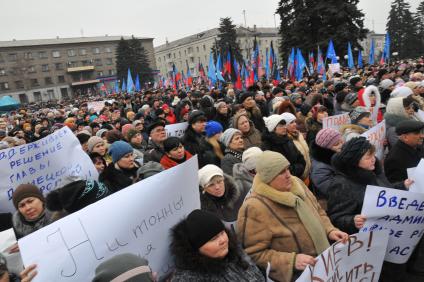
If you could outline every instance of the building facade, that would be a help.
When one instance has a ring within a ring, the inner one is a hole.
[[[71,98],[90,93],[98,89],[103,85],[110,89],[116,78],[116,56],[115,51],[122,36],[105,36],[102,37],[62,38],[34,40],[0,41],[0,96],[8,95],[23,103],[39,102],[51,100],[59,100]],[[156,69],[153,46],[153,38],[139,38],[148,54],[151,68]],[[125,40],[132,37],[124,37]]]
[[[172,71],[173,63],[180,70],[186,72],[188,67],[193,76],[198,75],[198,66],[200,62],[207,72],[211,49],[218,37],[219,32],[217,27],[203,32],[179,39],[172,42],[166,42],[165,44],[155,47],[155,52],[156,64],[161,74],[164,75]],[[262,62],[266,57],[266,53],[269,49],[272,40],[275,53],[278,56],[279,37],[277,28],[258,28],[255,26],[252,28],[236,27],[237,36],[237,40],[241,49],[242,54],[245,59],[250,58],[252,53],[254,39],[255,37],[259,45],[259,51]]]
[[[360,44],[363,49],[362,53],[364,58],[364,62],[368,62],[371,46],[373,39],[374,41],[374,47],[375,53],[374,51],[375,57],[375,62],[379,62],[378,61],[381,57],[382,52],[383,52],[385,41],[385,34],[378,34],[374,32],[369,32],[364,40],[361,41]],[[353,56],[357,56],[357,54],[355,55]]]

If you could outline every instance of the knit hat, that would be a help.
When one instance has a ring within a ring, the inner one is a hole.
[[[244,92],[240,94],[239,97],[239,104],[242,104],[247,98],[252,97],[253,99],[254,95],[252,92]]]
[[[104,141],[101,137],[95,136],[91,136],[93,137],[90,137],[87,143],[88,148],[88,152],[92,152],[93,148],[98,144],[100,143],[104,143]]]
[[[225,145],[225,147],[228,147],[231,142],[231,141],[235,134],[237,134],[237,133],[241,135],[242,134],[240,130],[232,128],[229,128],[225,130],[221,136],[220,135],[219,141]]]
[[[149,161],[139,168],[137,172],[137,178],[141,180],[152,176],[163,171],[164,170],[160,163],[152,161]]]
[[[285,122],[284,118],[280,115],[274,114],[268,117],[264,117],[265,126],[266,126],[269,132],[273,132],[279,123],[283,121],[284,122]]]
[[[198,249],[206,243],[225,229],[225,227],[221,220],[214,214],[203,210],[196,209],[189,214],[185,220],[185,226],[187,230],[187,235],[190,243],[194,249]]]
[[[380,82],[379,87],[384,90],[385,90],[394,85],[394,82],[392,80],[388,79],[384,79],[384,80]]]
[[[335,84],[334,89],[336,93],[341,91],[348,86],[345,82],[339,82]]]
[[[196,111],[192,111],[189,115],[188,121],[189,125],[191,125],[199,121],[207,121],[207,119],[204,112],[199,110],[194,110]]]
[[[344,102],[345,102],[350,105],[353,105],[354,103],[358,98],[358,94],[354,92],[350,92],[352,93],[347,94],[344,100]]]
[[[208,121],[205,127],[206,136],[209,138],[217,134],[222,132],[223,130],[223,129],[222,125],[218,122],[211,120],[212,121]]]
[[[290,101],[293,105],[297,99],[302,98],[301,94],[297,93],[293,93],[290,97]]]
[[[127,142],[123,141],[115,141],[109,148],[109,154],[110,154],[112,158],[112,162],[115,163],[119,161],[122,157],[129,153],[131,153],[133,152],[133,148]]]
[[[272,151],[265,151],[258,157],[256,165],[256,170],[257,174],[261,181],[267,184],[269,183],[277,176],[286,168],[291,164],[282,154]]]
[[[126,140],[127,138],[128,142],[131,142],[131,139],[138,134],[139,134],[141,133],[137,130],[133,128],[129,129],[131,130],[128,130],[126,137]]]
[[[124,253],[115,256],[99,264],[95,270],[95,276],[92,281],[93,282],[125,281],[128,282],[154,282],[153,278],[152,273],[147,260],[136,255],[128,253]]]
[[[364,137],[354,137],[344,144],[340,152],[334,155],[334,161],[342,166],[351,166],[356,167],[361,159],[367,152],[372,146],[370,142]]]
[[[123,126],[122,127],[121,131],[123,136],[126,136],[129,130],[135,127],[131,124],[126,124]]]
[[[113,130],[109,130],[106,134],[106,139],[109,144],[111,144],[115,142],[123,139],[123,135],[122,135],[121,131],[115,129]]]
[[[175,148],[179,147],[179,145],[183,143],[181,141],[178,137],[172,136],[170,137],[169,137],[163,142],[164,150],[164,151],[168,153]]]
[[[350,78],[349,83],[353,86],[355,86],[360,80],[361,82],[361,78],[358,76],[354,76]]]
[[[26,198],[30,197],[34,197],[37,198],[43,202],[45,202],[45,199],[43,195],[40,191],[38,187],[32,184],[20,184],[13,193],[12,197],[13,203],[16,209],[18,209],[18,206],[19,202],[20,202]]]
[[[357,107],[349,113],[349,115],[352,124],[356,124],[363,118],[367,116],[370,116],[371,114],[367,108],[360,106]]]
[[[216,165],[208,164],[200,169],[198,172],[199,185],[203,188],[208,184],[214,176],[224,176],[223,170],[217,166]]]
[[[242,157],[242,161],[245,167],[250,171],[256,169],[256,165],[258,157],[264,152],[258,147],[251,147],[249,148],[243,152]]]
[[[48,194],[46,198],[46,205],[49,210],[54,211],[59,211],[63,210],[63,209],[69,213],[75,212],[97,201],[106,197],[112,193],[109,190],[103,183],[92,180],[79,180],[70,183],[59,189],[53,191]]]
[[[316,136],[315,141],[315,142],[318,146],[323,148],[330,149],[338,142],[342,139],[342,136],[340,132],[332,128],[324,128],[326,129],[321,129]]]
[[[295,116],[291,113],[285,112],[281,114],[282,117],[285,121],[287,125],[296,120],[296,116]]]

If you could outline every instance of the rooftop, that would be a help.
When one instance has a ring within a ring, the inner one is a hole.
[[[131,39],[131,36],[102,36],[98,37],[82,37],[62,38],[58,37],[53,39],[44,39],[22,40],[0,41],[0,48],[14,47],[37,46],[49,45],[66,44],[73,44],[86,43],[99,42],[118,41],[122,37],[127,40],[127,39]],[[153,40],[153,38],[141,37],[135,37],[143,40]]]

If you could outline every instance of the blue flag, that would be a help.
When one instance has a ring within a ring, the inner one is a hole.
[[[212,83],[212,84],[216,84],[215,83],[217,79],[215,65],[212,52],[211,54],[210,52],[210,58],[208,68],[208,77]]]
[[[359,50],[358,55],[358,68],[363,68],[363,63],[362,52],[363,51]]]
[[[330,39],[328,47],[327,52],[326,58],[329,59],[331,59],[331,62],[332,64],[337,63],[337,57],[334,47],[333,41]]]
[[[266,56],[265,71],[266,78],[268,81],[270,74],[269,58],[269,53],[267,49],[266,52]]]
[[[371,65],[375,64],[374,63],[374,58],[375,54],[374,54],[375,52],[374,39],[372,39],[370,51],[368,63]]]
[[[390,37],[388,32],[387,31],[385,39],[385,43],[383,53],[383,57],[385,61],[388,61],[390,58],[390,46],[391,42]]]
[[[221,81],[225,81],[226,80],[222,77],[221,70],[222,68],[221,57],[219,53],[218,56],[216,66],[216,75],[217,79]]]
[[[295,76],[295,52],[294,48],[292,48],[288,59],[287,72],[287,77],[292,78]]]
[[[131,74],[130,70],[128,67],[127,82],[127,89],[126,87],[127,93],[132,93],[130,92],[134,91],[134,84]]]
[[[119,84],[118,80],[115,80],[115,91],[114,89],[115,93],[119,93],[120,89],[119,88]]]
[[[302,80],[303,76],[303,71],[306,66],[307,66],[306,63],[305,59],[304,59],[300,49],[298,47],[297,51],[296,58],[297,65],[296,63],[296,80],[298,81]]]
[[[136,77],[135,87],[135,91],[138,92],[141,90],[140,84],[140,80],[139,75],[138,73]]]
[[[123,80],[121,88],[122,92],[126,92],[127,89],[125,80],[123,77]]]
[[[348,67],[351,69],[355,68],[354,67],[354,61],[352,51],[351,44],[352,43],[348,42]]]

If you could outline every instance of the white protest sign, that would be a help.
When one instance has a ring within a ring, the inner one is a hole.
[[[370,143],[374,145],[376,149],[376,156],[380,159],[378,160],[383,160],[384,156],[384,141],[386,137],[386,125],[384,120],[378,124],[365,132],[360,136],[362,136],[366,137]]]
[[[99,174],[88,156],[83,150],[78,140],[69,128],[66,126],[46,137],[34,142],[0,151],[0,187],[0,212],[11,212],[15,211],[12,201],[12,195],[14,190],[20,184],[27,183],[31,183],[39,187],[41,192],[45,195],[50,191],[60,188],[69,183],[68,176],[78,176],[84,179],[90,179],[97,180]]]
[[[106,101],[92,101],[94,102],[89,102],[87,103],[87,107],[90,111],[90,109],[94,109],[96,113],[98,113],[104,108],[105,102]]]
[[[169,252],[170,237],[170,229],[193,210],[200,208],[197,170],[199,169],[196,156],[182,164],[162,172],[130,186],[49,225],[19,240],[19,245],[25,266],[36,262],[38,274],[32,282],[43,281],[90,281],[94,276],[95,268],[104,261],[118,254],[127,253],[133,253],[147,259],[153,271],[158,272],[161,277],[173,270],[172,258]]]
[[[409,188],[409,191],[414,192],[420,192],[416,190],[418,189],[417,188],[415,184],[415,173],[416,167],[412,168],[407,168],[407,173],[408,179],[410,179],[414,180],[414,183],[411,184]]]
[[[420,110],[419,109],[417,114],[421,121],[424,121],[424,111]]]
[[[329,66],[329,69],[330,73],[334,74],[335,73],[341,73],[341,70],[340,63],[334,63],[336,64],[331,64],[327,65]]]
[[[414,182],[411,186],[409,190],[410,192],[423,193],[424,193],[424,159],[421,159],[416,168],[411,168],[407,169],[408,174],[408,178],[409,178],[415,181]]]
[[[14,273],[20,273],[23,269],[23,263],[19,252],[9,253],[10,250],[14,245],[17,242],[13,228],[10,228],[10,229],[0,232],[0,253],[5,257],[9,271],[13,272]]]
[[[386,253],[385,260],[394,263],[401,264],[407,262],[415,247],[418,243],[424,232],[424,194],[368,185],[366,191],[363,203],[361,214],[365,215],[367,219],[364,226],[361,230],[361,232],[375,231],[385,229],[389,229],[389,241]]]
[[[347,243],[336,242],[316,258],[317,260],[315,266],[308,265],[305,270],[295,282],[310,282],[317,281],[321,282],[330,281],[378,281],[388,241],[388,232],[385,230],[358,234],[350,235]]]
[[[0,232],[0,252],[2,253],[8,251],[7,249],[17,242],[13,228],[10,228],[10,229]]]
[[[344,113],[339,115],[329,116],[323,119],[322,123],[323,125],[323,129],[328,128],[332,128],[338,131],[341,126],[346,124],[350,124],[351,122],[350,118],[348,113]]]
[[[184,134],[188,126],[188,123],[186,122],[182,122],[184,123],[170,124],[165,126],[166,134],[167,132],[167,137],[171,137],[172,136],[181,138]]]

